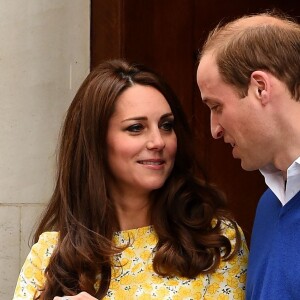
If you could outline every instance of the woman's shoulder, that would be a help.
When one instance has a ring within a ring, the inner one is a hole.
[[[42,254],[48,255],[52,254],[52,253],[58,242],[59,234],[58,232],[54,231],[50,232],[45,232],[40,235],[38,241],[33,245],[32,250],[33,252],[38,253],[40,254],[38,255],[44,255]]]
[[[58,240],[59,232],[57,231],[45,231],[47,232],[43,232],[39,237],[39,240],[43,241],[48,240],[55,239],[53,240]]]
[[[226,219],[222,219],[220,223],[221,234],[225,236],[230,240],[235,240],[237,232],[238,229],[242,239],[244,238],[243,230],[241,228],[238,224],[237,222],[228,220]],[[216,221],[214,220],[213,224],[216,224]]]
[[[222,220],[221,222],[221,226],[222,234],[229,239],[233,249],[236,248],[237,239],[237,231],[239,232],[240,238],[240,243],[238,251],[238,254],[244,256],[244,254],[247,258],[249,252],[247,244],[242,228],[234,221]]]
[[[45,244],[57,244],[59,235],[59,232],[55,231],[46,231],[48,232],[44,232],[40,235],[37,243]]]
[[[239,250],[243,249],[243,251],[247,256],[248,254],[248,248],[244,233],[243,232],[242,228],[239,226],[237,222],[224,219],[222,219],[220,224],[221,234],[226,237],[230,241],[232,248],[232,249],[236,248],[237,240],[237,235],[239,235],[240,239],[240,241]]]

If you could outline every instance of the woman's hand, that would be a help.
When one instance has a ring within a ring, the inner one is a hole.
[[[82,292],[74,296],[65,296],[61,297],[57,296],[53,298],[55,299],[52,300],[97,300],[97,299],[93,297],[89,294],[85,292]]]

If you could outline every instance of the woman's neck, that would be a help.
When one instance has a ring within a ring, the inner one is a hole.
[[[114,203],[116,210],[121,230],[125,230],[138,228],[143,227],[150,225],[150,201],[149,196],[145,197],[135,195],[130,195],[124,196],[115,198],[114,196]]]

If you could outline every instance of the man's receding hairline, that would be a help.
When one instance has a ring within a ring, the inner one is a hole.
[[[290,19],[281,17],[280,15],[273,16],[268,14],[263,14],[259,15],[253,15],[245,16],[241,18],[234,20],[224,25],[224,29],[226,26],[227,28],[232,27],[237,27],[241,30],[249,28],[265,27],[272,26],[276,26],[284,28],[285,27],[289,27],[290,22],[293,22]]]

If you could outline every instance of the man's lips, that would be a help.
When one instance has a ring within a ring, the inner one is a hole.
[[[226,140],[224,140],[224,142],[229,144],[234,148],[236,144],[233,142]]]

